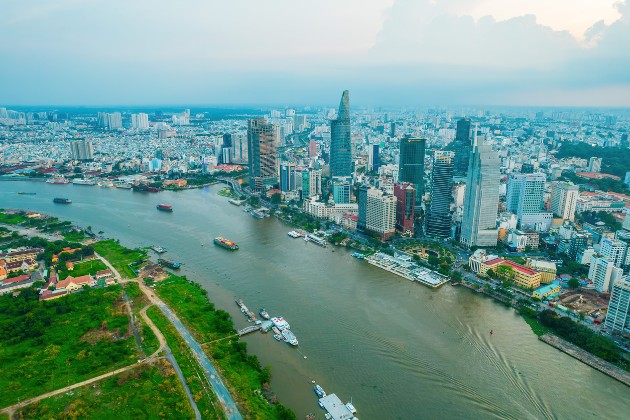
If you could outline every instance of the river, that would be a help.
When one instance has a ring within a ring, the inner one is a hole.
[[[184,263],[182,273],[204,285],[216,306],[231,313],[237,329],[248,325],[233,300],[240,296],[251,309],[265,307],[272,316],[281,315],[288,320],[301,345],[296,349],[274,340],[271,334],[253,334],[245,338],[250,351],[272,369],[272,386],[281,401],[294,410],[300,419],[310,411],[323,418],[310,382],[315,379],[328,393],[334,392],[344,401],[352,400],[361,419],[475,418],[584,418],[589,417],[626,418],[630,410],[629,388],[538,340],[525,322],[512,310],[469,290],[446,285],[436,291],[408,281],[351,257],[346,249],[323,248],[286,235],[291,228],[274,219],[255,219],[216,194],[222,185],[180,192],[140,193],[120,189],[69,185],[51,185],[39,182],[4,181],[0,183],[0,208],[16,208],[48,213],[119,239],[125,246],[134,247],[157,244],[168,249],[167,258]],[[240,251],[230,252],[212,245],[212,239],[220,234],[239,243]],[[174,205],[174,213],[159,212],[154,207],[161,202]],[[68,197],[74,201],[70,206],[53,204],[53,197]],[[33,192],[37,195],[17,195],[18,191]]]

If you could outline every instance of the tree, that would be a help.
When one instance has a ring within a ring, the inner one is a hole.
[[[506,265],[502,265],[498,267],[497,266],[496,273],[497,277],[501,278],[507,281],[511,281],[515,278],[515,274],[514,269],[510,266]]]
[[[574,289],[576,289],[580,287],[580,283],[578,279],[574,277],[572,277],[568,282],[568,284],[569,288]]]
[[[493,278],[497,277],[496,276],[495,271],[492,269],[488,269],[486,273],[488,277]]]
[[[274,204],[280,204],[282,200],[282,198],[281,194],[277,193],[271,196],[271,203]]]

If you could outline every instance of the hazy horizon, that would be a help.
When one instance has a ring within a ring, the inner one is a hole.
[[[552,3],[540,0],[360,0],[311,2],[280,0],[261,2],[250,0],[222,3],[187,0],[176,3],[142,0],[130,3],[119,0],[37,0],[28,2],[9,0],[0,4],[0,51],[6,64],[0,68],[0,101],[12,106],[142,106],[168,104],[195,106],[295,106],[299,104],[324,104],[334,106],[344,89],[351,90],[353,106],[377,107],[480,106],[630,108],[630,0],[557,0]]]

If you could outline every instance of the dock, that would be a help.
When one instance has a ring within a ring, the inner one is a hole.
[[[353,414],[347,406],[333,393],[325,396],[319,400],[330,415],[333,420],[349,420],[354,418]]]
[[[260,329],[260,325],[253,325],[244,328],[238,331],[238,335],[241,336],[246,335],[253,332],[257,331]]]
[[[448,277],[423,267],[414,264],[407,255],[392,256],[382,253],[378,253],[364,258],[369,263],[413,282],[418,282],[430,287],[436,288],[449,281]]]

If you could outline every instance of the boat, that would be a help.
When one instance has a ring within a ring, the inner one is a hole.
[[[154,245],[150,248],[154,251],[159,254],[167,252],[166,251],[166,249],[162,247],[155,245]]]
[[[256,210],[252,210],[250,213],[253,217],[261,219],[265,218],[265,217],[264,213],[260,212]]]
[[[179,269],[181,266],[181,264],[176,262],[172,262],[168,260],[162,259],[158,259],[158,263],[169,268],[174,269]]]
[[[69,182],[69,180],[62,176],[57,176],[59,177],[54,177],[50,179],[49,178],[46,182],[50,184],[68,184]]]
[[[326,245],[326,241],[323,239],[314,235],[309,235],[305,236],[305,239],[308,238],[308,241],[312,242],[320,246],[325,247]]]
[[[320,408],[325,409],[325,407],[322,401],[320,400],[318,400],[318,404]]]
[[[271,320],[275,327],[281,331],[285,329],[290,329],[290,325],[289,324],[282,316],[278,317],[271,318]]]
[[[232,198],[228,200],[229,203],[237,206],[241,206],[242,204],[246,202],[246,200],[237,200]]]
[[[165,204],[158,204],[156,207],[158,210],[166,212],[172,212],[173,210],[172,206]]]
[[[72,180],[72,183],[75,185],[88,185],[93,186],[91,185],[96,185],[97,183],[98,182],[93,179],[87,178],[76,178]]]
[[[36,195],[36,193],[32,192],[25,192],[22,191],[18,192],[18,194],[23,195]]]
[[[239,249],[238,245],[233,242],[233,241],[220,237],[216,237],[215,239],[214,237],[214,244],[223,248],[231,250],[237,250]]]
[[[282,336],[279,334],[274,334],[274,336],[273,336],[277,341],[281,341],[282,340]]]
[[[115,188],[128,189],[132,189],[132,185],[127,183],[120,183],[115,185],[117,187]]]
[[[322,398],[326,396],[326,394],[322,387],[316,384],[313,388],[315,392],[319,398]]]
[[[283,330],[282,331],[282,337],[283,335],[285,341],[293,346],[298,346],[298,341],[295,335],[288,328]]]
[[[350,255],[353,257],[359,259],[364,259],[365,257],[365,255],[357,252],[355,252]]]
[[[113,187],[114,185],[114,183],[110,181],[100,181],[96,184],[100,187]]]
[[[134,192],[150,192],[155,193],[160,191],[160,189],[155,187],[152,187],[146,184],[136,184],[138,185],[134,185],[131,187]]]
[[[281,333],[281,332],[276,326],[272,326],[272,331],[273,331],[275,335],[280,335]]]
[[[54,198],[53,201],[54,203],[61,204],[71,204],[72,202],[70,199],[66,198]]]
[[[345,404],[345,405],[352,414],[356,414],[357,412],[356,408],[353,406],[352,402],[349,402]]]
[[[292,237],[293,238],[299,238],[303,236],[304,236],[301,232],[295,231],[290,231],[289,233],[288,231],[288,236]]]
[[[270,319],[270,317],[267,311],[263,308],[261,308],[259,312],[260,315],[263,319],[268,320]]]

